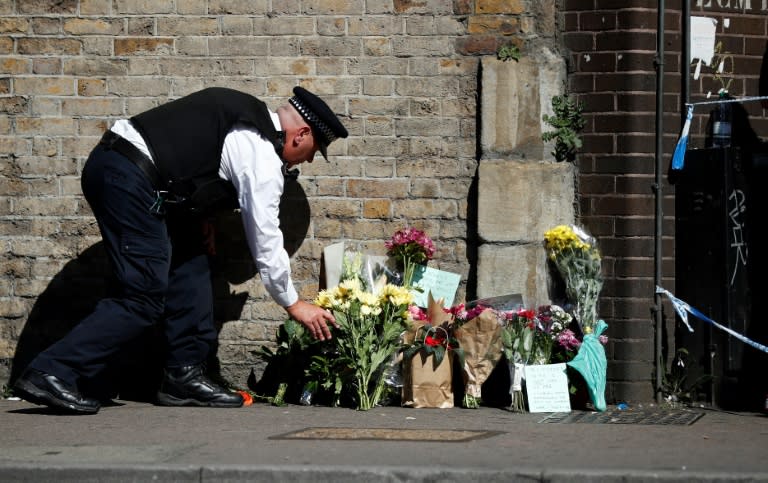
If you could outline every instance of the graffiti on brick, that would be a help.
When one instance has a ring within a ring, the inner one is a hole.
[[[729,219],[731,236],[730,247],[733,251],[733,269],[730,284],[733,285],[740,267],[746,267],[748,255],[748,247],[745,239],[744,220],[744,215],[746,210],[745,195],[743,191],[739,189],[734,189],[730,194],[728,198],[729,202]]]

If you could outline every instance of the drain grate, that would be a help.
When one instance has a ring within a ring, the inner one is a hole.
[[[364,440],[397,441],[464,442],[472,440],[492,437],[503,433],[499,431],[465,430],[404,429],[376,428],[350,428],[328,427],[312,427],[268,438],[271,439],[312,440]]]
[[[613,410],[602,412],[585,412],[577,411],[566,413],[554,413],[542,419],[539,423],[575,423],[598,424],[626,424],[649,425],[691,425],[702,417],[705,413],[686,410]]]

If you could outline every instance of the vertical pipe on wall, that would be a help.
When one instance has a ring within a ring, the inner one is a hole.
[[[686,116],[686,104],[690,102],[690,51],[691,47],[690,40],[691,16],[690,0],[683,0],[682,5],[683,10],[681,17],[681,24],[682,48],[680,64],[681,82],[681,103],[680,107],[681,121],[681,128],[684,123]]]
[[[655,335],[654,366],[655,380],[654,389],[657,402],[661,400],[662,373],[665,369],[665,365],[662,359],[662,336],[664,329],[663,317],[661,303],[661,294],[656,293],[655,286],[662,286],[662,221],[663,217],[662,204],[662,193],[661,180],[663,152],[663,88],[664,66],[664,15],[665,7],[664,0],[659,0],[657,11],[657,48],[656,57],[654,62],[656,71],[656,101],[655,134],[656,143],[655,158],[655,179],[654,183],[655,205],[654,294],[654,315]]]

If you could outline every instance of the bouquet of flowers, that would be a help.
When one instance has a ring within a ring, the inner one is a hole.
[[[525,401],[522,387],[523,369],[525,365],[536,364],[547,364],[551,362],[555,345],[558,339],[565,330],[571,318],[562,308],[556,305],[544,305],[535,310],[522,308],[501,313],[503,327],[502,338],[504,355],[507,359],[509,366],[511,382],[510,394],[512,398],[511,410],[517,412],[525,412]]]
[[[425,356],[433,356],[434,366],[436,367],[440,365],[448,352],[451,351],[460,358],[463,356],[463,352],[459,347],[458,341],[449,333],[450,327],[443,325],[432,326],[431,324],[427,323],[422,325],[418,328],[414,342],[403,348],[403,357],[409,360],[422,350]],[[423,337],[419,337],[420,330],[423,334]]]
[[[464,363],[462,367],[464,380],[464,393],[462,401],[462,408],[478,408],[481,401],[482,385],[488,378],[501,357],[502,342],[501,337],[502,328],[498,322],[497,314],[492,308],[481,305],[476,305],[469,309],[463,303],[452,307],[448,311],[454,317],[455,335],[464,352]]]
[[[401,333],[408,327],[408,309],[413,301],[412,295],[406,288],[387,284],[376,294],[363,291],[358,279],[349,279],[331,289],[320,291],[314,304],[332,311],[339,326],[331,340],[335,350],[333,355],[344,365],[342,385],[354,387],[356,406],[358,410],[368,410],[376,406],[381,398],[385,387],[384,371],[386,364],[399,349]]]
[[[535,364],[548,364],[556,361],[557,357],[557,347],[572,341],[563,335],[570,333],[578,343],[573,332],[568,328],[573,318],[563,308],[557,305],[543,305],[538,308],[536,316],[536,327],[540,333],[535,339],[538,346],[537,358],[533,359]]]
[[[449,312],[444,309],[442,300],[435,300],[428,294],[428,306],[426,311],[414,306],[410,310],[412,323],[404,338],[404,342],[401,348],[403,356],[403,376],[402,405],[414,407],[449,408],[454,406],[453,385],[453,356],[457,358],[460,365],[464,367],[464,352],[455,336],[455,328]]]
[[[394,233],[391,239],[384,243],[388,254],[393,257],[398,263],[403,271],[403,286],[408,287],[412,287],[414,272],[417,265],[425,265],[434,255],[435,251],[435,247],[433,242],[424,232],[414,228],[407,227]]]
[[[545,246],[548,257],[553,263],[565,282],[566,294],[570,302],[575,305],[574,314],[584,334],[592,333],[597,322],[597,307],[598,299],[603,283],[601,271],[601,256],[593,238],[577,227],[561,225],[551,229],[544,234]]]
[[[558,362],[567,362],[573,359],[577,353],[582,342],[570,328],[566,328],[555,338],[555,345],[553,353],[553,361]]]
[[[525,402],[522,385],[523,366],[527,364],[533,354],[535,323],[535,311],[521,309],[504,313],[505,322],[502,334],[503,350],[508,362],[511,383],[510,392],[512,399],[510,409],[515,412],[525,412]]]

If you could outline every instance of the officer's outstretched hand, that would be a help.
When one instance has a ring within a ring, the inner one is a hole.
[[[291,318],[297,321],[307,328],[315,339],[320,340],[328,340],[332,338],[328,324],[332,324],[334,327],[338,327],[332,313],[316,305],[300,300],[295,303],[285,308]]]

